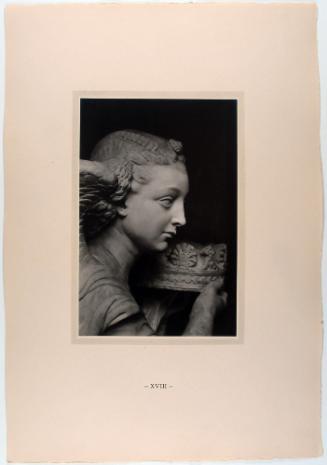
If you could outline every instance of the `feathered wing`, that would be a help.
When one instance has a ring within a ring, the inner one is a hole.
[[[102,163],[85,160],[80,160],[80,179],[79,202],[79,218],[80,264],[91,259],[87,245],[87,239],[93,235],[105,225],[109,223],[114,218],[114,213],[113,208],[110,208],[110,199],[113,193],[117,188],[117,180],[116,176],[108,171]]]

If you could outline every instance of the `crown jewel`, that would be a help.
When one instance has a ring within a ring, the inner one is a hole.
[[[137,285],[145,287],[189,291],[201,291],[205,286],[219,277],[223,277],[226,269],[227,255],[227,249],[226,244],[210,244],[204,245],[188,242],[180,242],[172,245],[163,252],[157,255],[148,263],[142,269],[142,273],[138,273]]]

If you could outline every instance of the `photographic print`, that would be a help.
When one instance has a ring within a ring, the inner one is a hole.
[[[237,331],[237,121],[238,99],[126,99],[80,98],[80,193],[79,336],[237,336]]]
[[[321,258],[323,215],[320,146],[320,102],[316,6],[302,4],[156,4],[32,5],[9,5],[6,9],[6,71],[4,144],[5,202],[4,235],[7,459],[12,463],[52,463],[203,462],[310,457],[321,455],[321,357],[322,351]],[[126,446],[126,425],[133,427]]]

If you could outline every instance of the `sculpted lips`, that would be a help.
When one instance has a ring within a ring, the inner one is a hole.
[[[168,238],[173,238],[176,234],[176,232],[174,231],[164,231],[163,234],[165,236]]]

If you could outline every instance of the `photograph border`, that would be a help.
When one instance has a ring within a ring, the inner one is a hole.
[[[73,151],[72,164],[73,179],[72,208],[73,233],[72,238],[72,294],[71,335],[73,343],[84,344],[109,344],[168,345],[183,345],[240,344],[244,343],[244,310],[245,248],[245,181],[244,158],[244,92],[138,92],[122,91],[116,92],[112,91],[74,91],[73,96],[73,140],[72,147]],[[79,310],[78,300],[79,278],[79,176],[80,144],[80,100],[87,99],[142,99],[211,100],[237,100],[237,258],[236,299],[237,303],[236,312],[236,322],[237,334],[233,336],[157,336],[153,337],[145,336],[80,336],[78,332]]]

